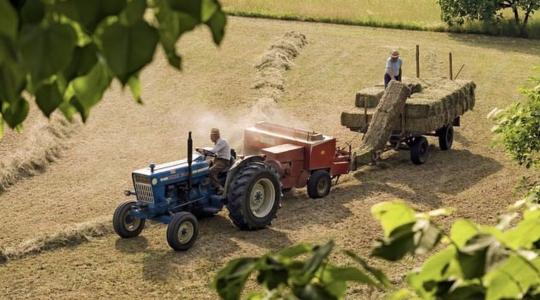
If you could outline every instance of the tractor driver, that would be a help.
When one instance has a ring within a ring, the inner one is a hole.
[[[209,152],[214,158],[209,161],[210,167],[209,175],[211,182],[212,186],[217,190],[217,194],[223,194],[224,188],[220,183],[218,177],[219,173],[223,172],[230,167],[231,153],[230,147],[227,141],[220,137],[220,132],[218,128],[211,128],[210,139],[214,143],[214,147],[207,151],[201,149],[197,149],[197,151],[207,154]]]
[[[391,56],[387,59],[384,78],[384,81],[385,89],[388,85],[391,80],[401,81],[402,73],[402,59],[401,59],[398,51],[394,49],[391,53]]]

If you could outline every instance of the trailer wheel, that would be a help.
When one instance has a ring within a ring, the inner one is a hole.
[[[138,236],[144,228],[145,223],[145,219],[141,219],[132,216],[128,214],[132,210],[132,206],[137,203],[133,201],[129,201],[121,204],[116,209],[113,215],[113,229],[120,237],[125,238],[130,238]]]
[[[428,149],[428,142],[426,138],[422,136],[419,136],[414,138],[411,144],[410,152],[410,156],[411,160],[414,164],[420,165],[425,163],[427,159]]]
[[[452,125],[446,125],[437,130],[437,134],[439,139],[439,146],[441,150],[447,150],[451,149],[453,142],[454,131]]]
[[[278,179],[280,177],[275,170],[269,166],[261,162],[253,162],[237,172],[231,183],[228,195],[227,208],[229,212],[229,217],[238,228],[244,230],[254,230],[263,228],[271,224],[271,222],[276,216],[277,211],[281,198],[281,185]]]
[[[167,228],[167,241],[170,247],[177,251],[185,251],[191,248],[195,242],[197,238],[199,229],[198,221],[194,215],[188,212],[183,211],[174,214]]]
[[[307,184],[307,189],[309,197],[313,199],[322,198],[328,195],[330,191],[331,185],[331,178],[329,173],[325,170],[318,170],[311,174]]]

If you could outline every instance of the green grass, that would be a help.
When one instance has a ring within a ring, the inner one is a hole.
[[[450,27],[443,22],[440,17],[440,8],[435,0],[390,0],[386,1],[380,0],[335,0],[331,1],[323,0],[308,0],[298,1],[276,0],[271,1],[257,0],[221,0],[225,10],[231,15],[289,20],[343,24],[413,30],[465,33],[475,33],[508,36],[518,36],[519,32],[510,20],[497,24],[483,24],[479,22],[468,23],[463,26],[456,26]],[[528,27],[529,38],[540,39],[540,19],[533,16]]]

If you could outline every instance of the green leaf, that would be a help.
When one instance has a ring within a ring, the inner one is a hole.
[[[22,8],[21,13],[21,18],[23,23],[28,24],[38,23],[41,22],[45,15],[45,6],[41,0],[26,0]]]
[[[175,47],[178,40],[182,34],[195,28],[199,23],[197,20],[187,14],[177,12],[172,10],[169,6],[167,1],[161,0],[157,10],[157,19],[159,23],[159,35],[161,44],[165,52],[170,65],[178,69],[181,69],[181,58],[177,53]]]
[[[15,9],[11,6],[10,1],[4,0],[0,0],[0,35],[2,34],[13,39],[15,39],[17,32],[18,22],[18,18]]]
[[[517,284],[522,294],[523,293],[533,286],[540,285],[540,278],[538,270],[534,267],[532,263],[519,255],[512,255],[503,263],[498,266],[492,271],[485,275],[484,283],[487,289],[487,294],[488,298],[497,299],[501,299],[501,290],[513,290],[512,284]],[[502,278],[509,277],[509,279],[503,284],[508,287],[504,288],[500,286]],[[507,293],[506,297],[511,298]]]
[[[453,246],[449,246],[448,248],[436,253],[427,259],[419,271],[410,272],[407,277],[407,281],[410,287],[414,288],[417,294],[425,298],[426,298],[435,294],[437,285],[433,283],[447,279],[450,274],[447,273],[450,265],[456,254],[456,248]]]
[[[417,295],[407,289],[404,288],[396,291],[390,294],[390,295],[384,298],[387,300],[413,300],[420,299]]]
[[[1,141],[4,135],[4,121],[1,114],[0,115],[0,141]],[[0,103],[0,108],[1,106],[1,101]]]
[[[90,72],[97,62],[97,57],[98,49],[94,43],[90,43],[82,47],[75,47],[72,58],[70,63],[67,68],[63,71],[66,80],[70,82],[73,78],[85,75]]]
[[[93,33],[100,22],[109,16],[117,15],[126,7],[126,0],[94,0],[90,1],[86,0],[66,0],[68,1],[57,2],[56,5],[59,11],[64,14],[69,18],[80,23],[88,33]]]
[[[421,255],[433,249],[437,245],[441,238],[441,233],[439,229],[431,224],[430,220],[418,220],[412,230],[415,231],[414,242],[416,246],[414,253]]]
[[[203,23],[207,21],[213,16],[215,12],[219,10],[219,3],[215,0],[192,0],[188,1],[184,0],[167,0],[171,8],[177,11],[185,13],[189,15],[195,19]]]
[[[346,249],[345,254],[352,258],[355,261],[361,265],[363,269],[376,278],[379,283],[384,287],[390,287],[391,285],[390,281],[384,273],[379,269],[372,267],[362,258],[351,251],[347,250]]]
[[[23,122],[26,118],[28,114],[29,110],[29,105],[26,99],[20,97],[17,101],[9,103],[7,102],[2,102],[2,114],[3,118],[10,127],[14,129]]]
[[[325,288],[315,284],[307,284],[307,285],[294,289],[293,291],[296,296],[301,299],[318,300],[338,300],[338,298],[333,295],[326,290]]]
[[[383,202],[372,206],[371,211],[372,215],[380,222],[382,226],[386,237],[390,236],[393,230],[403,225],[414,222],[416,221],[415,212],[408,205],[401,201],[394,201],[390,202]]]
[[[25,65],[30,72],[34,85],[67,67],[73,54],[73,50],[76,44],[76,36],[75,32],[71,26],[54,22],[47,26],[35,26],[31,25],[24,27],[21,32],[20,43],[20,49]]]
[[[505,244],[509,247],[513,249],[532,249],[534,243],[540,240],[540,210],[536,210],[534,211],[526,211],[524,215],[524,219],[520,222],[513,228],[503,233],[502,239]]]
[[[415,233],[413,230],[415,223],[409,223],[400,226],[392,230],[392,235],[378,242],[372,252],[372,255],[378,257],[391,261],[396,261],[404,257],[407,253],[415,251],[415,247],[414,238]]]
[[[14,102],[18,100],[20,93],[24,88],[26,84],[24,68],[18,64],[14,63],[6,63],[4,60],[4,64],[0,64],[0,102],[3,101]],[[2,42],[0,37],[0,39],[0,45]]]
[[[303,269],[303,278],[304,282],[309,282],[312,278],[316,272],[320,268],[322,264],[326,259],[332,250],[334,246],[334,241],[329,241],[328,243],[322,246],[318,247],[313,251],[313,255],[306,263]]]
[[[458,252],[458,259],[464,279],[471,279],[481,277],[500,261],[506,257],[506,253],[503,246],[492,236],[485,234],[478,234],[467,241],[466,245],[460,248]]]
[[[144,14],[146,10],[147,6],[146,0],[130,0],[127,4],[126,8],[125,8],[120,17],[124,25],[131,25],[143,19]]]
[[[107,71],[106,67],[103,64],[99,63],[94,66],[94,68],[86,75],[75,79],[71,84],[74,92],[75,98],[71,100],[71,104],[76,107],[84,121],[88,118],[89,112],[91,108],[100,101],[104,93],[108,87],[111,81],[111,78]]]
[[[220,10],[215,12],[211,18],[206,22],[211,31],[214,42],[215,43],[219,45],[222,41],[225,33],[225,29],[227,21],[226,14],[222,11]]]
[[[57,107],[63,102],[62,95],[55,80],[54,82],[42,85],[37,89],[36,94],[36,102],[41,111],[48,117],[52,114]]]
[[[258,258],[241,258],[230,261],[225,267],[218,272],[215,278],[214,286],[222,299],[229,300],[235,300],[240,298],[246,281],[251,273],[256,269]]]
[[[135,101],[140,104],[143,104],[143,102],[141,98],[141,88],[140,81],[137,75],[132,75],[128,82],[128,85]]]
[[[469,239],[476,235],[479,231],[477,227],[471,221],[463,219],[459,219],[453,223],[450,233],[450,237],[453,242],[459,247],[464,246]]]
[[[152,60],[158,39],[157,30],[143,21],[139,21],[131,26],[126,26],[116,22],[107,25],[103,30],[100,37],[102,52],[106,60],[109,67],[124,85],[132,75],[136,73]]]
[[[313,246],[308,244],[297,244],[281,250],[274,255],[276,255],[281,257],[292,258],[297,256],[303,254],[310,252],[313,250]]]
[[[359,270],[355,268],[351,267],[338,267],[327,265],[324,269],[322,276],[322,280],[326,283],[330,283],[336,281],[341,281],[345,282],[350,281],[367,284],[367,285],[375,287],[380,287],[373,279],[366,274]]]

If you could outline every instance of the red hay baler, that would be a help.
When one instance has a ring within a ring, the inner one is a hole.
[[[351,149],[342,149],[336,146],[336,139],[332,137],[311,131],[293,128],[266,122],[260,122],[251,127],[244,130],[244,155],[264,155],[266,163],[270,165],[279,173],[283,191],[287,191],[294,187],[301,188],[307,185],[308,193],[311,198],[320,198],[325,196],[329,193],[333,178],[338,180],[340,176],[349,172],[351,168]]]

